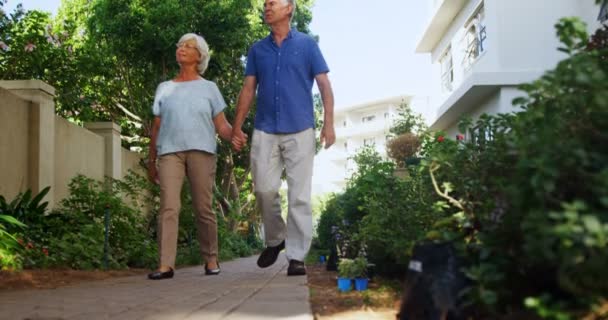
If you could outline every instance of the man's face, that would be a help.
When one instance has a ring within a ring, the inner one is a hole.
[[[289,16],[292,9],[290,5],[284,0],[266,0],[264,3],[264,19],[267,24],[272,24],[284,20],[289,20]]]

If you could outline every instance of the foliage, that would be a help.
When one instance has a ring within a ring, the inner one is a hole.
[[[369,213],[362,219],[361,228],[362,237],[367,246],[367,254],[369,259],[378,266],[378,271],[382,273],[400,274],[405,271],[412,249],[416,242],[424,237],[426,233],[433,229],[433,225],[445,217],[444,213],[432,206],[439,199],[432,191],[431,183],[425,166],[409,167],[409,178],[404,180],[397,179],[391,175],[377,175],[375,180],[371,182],[365,193],[364,208]]]
[[[90,96],[91,87],[87,84],[91,78],[91,69],[104,67],[94,63],[92,59],[95,55],[83,48],[75,33],[78,32],[72,19],[59,20],[54,23],[48,13],[34,10],[25,12],[20,5],[12,14],[0,14],[0,48],[3,52],[0,56],[0,79],[7,80],[40,79],[55,87],[57,113],[70,120],[80,122],[87,121],[106,120],[111,119],[94,98]]]
[[[148,223],[145,216],[125,203],[123,199],[140,197],[144,193],[142,189],[135,187],[136,178],[132,172],[123,182],[110,179],[103,182],[98,182],[83,176],[77,176],[69,183],[70,195],[62,201],[57,209],[49,213],[46,209],[46,202],[40,202],[50,188],[46,188],[33,198],[29,190],[8,204],[3,201],[3,212],[22,221],[28,227],[14,231],[22,244],[21,254],[25,268],[57,266],[84,269],[100,268],[103,262],[104,238],[104,216],[107,209],[110,214],[109,260],[111,268],[138,267],[150,266],[156,261],[156,248],[155,241],[151,241],[147,229]],[[140,176],[140,182],[146,180]]]
[[[388,141],[387,146],[387,150],[388,156],[396,162],[397,166],[404,167],[406,158],[415,156],[419,149],[421,145],[421,141],[417,136],[412,133],[403,133],[392,139]]]
[[[608,166],[608,137],[605,133],[608,126],[608,65],[605,61],[606,48],[596,44],[603,43],[594,37],[593,46],[588,45],[584,24],[575,18],[564,18],[555,26],[563,46],[560,50],[568,54],[567,58],[538,80],[520,87],[528,95],[514,100],[514,104],[521,107],[522,112],[492,116],[484,116],[475,122],[466,121],[461,124],[461,131],[467,134],[468,141],[453,141],[445,139],[425,150],[433,161],[430,168],[435,182],[447,181],[441,185],[435,184],[438,194],[446,200],[439,204],[443,211],[453,215],[436,226],[442,237],[460,243],[471,263],[466,273],[476,284],[468,291],[468,298],[481,310],[496,314],[503,314],[514,308],[522,308],[524,303],[543,317],[555,319],[571,319],[578,316],[575,310],[589,308],[595,302],[608,294],[608,279],[603,269],[608,263]]]
[[[320,245],[324,248],[329,249],[337,245],[343,257],[352,258],[365,254],[368,259],[377,266],[378,272],[386,274],[404,274],[411,249],[416,241],[424,237],[427,232],[431,230],[434,223],[444,218],[446,214],[432,208],[433,204],[438,198],[433,192],[429,176],[423,168],[410,167],[410,179],[401,180],[394,177],[394,166],[391,162],[381,161],[379,155],[371,148],[364,148],[355,157],[358,169],[349,181],[346,190],[341,194],[336,195],[328,201],[320,219],[317,229]]]
[[[338,266],[338,273],[341,278],[348,278],[352,279],[359,278],[365,278],[367,275],[367,267],[368,263],[365,257],[358,257],[354,259],[344,258],[340,260]]]
[[[367,276],[368,260],[364,257],[360,256],[356,258],[355,258],[353,262],[352,269],[353,278],[366,278]]]
[[[13,217],[5,214],[0,214],[0,270],[5,270],[9,269],[18,270],[21,268],[21,258],[17,253],[19,248],[17,240],[15,236],[7,231],[8,227],[25,227],[25,225]],[[0,204],[3,204],[5,201],[3,197],[0,197]],[[4,212],[2,209],[0,212]]]
[[[336,247],[336,242],[334,229],[341,223],[341,208],[338,203],[339,199],[338,195],[333,194],[328,200],[325,207],[320,216],[316,229],[316,231],[320,247],[329,250]]]
[[[228,0],[224,1],[168,0],[145,1],[141,0],[63,0],[57,16],[54,20],[46,13],[35,11],[24,11],[19,5],[13,14],[0,13],[0,76],[3,80],[20,79],[41,79],[56,88],[56,113],[78,124],[91,121],[112,121],[119,124],[122,130],[123,146],[145,151],[149,141],[152,99],[158,84],[173,77],[180,68],[175,61],[175,44],[181,35],[191,31],[203,35],[211,48],[210,65],[204,77],[217,83],[229,107],[224,110],[229,120],[233,117],[237,98],[241,88],[244,68],[243,58],[251,45],[269,33],[263,21],[262,0]],[[240,220],[257,225],[259,220],[252,191],[248,150],[234,154],[229,144],[221,141],[218,146],[217,194],[219,214],[228,220],[227,226],[233,233]],[[314,0],[300,0],[292,24],[304,33],[310,33],[308,26],[312,18],[311,10]],[[249,116],[243,129],[251,136],[253,120]],[[317,121],[320,106],[317,102]]]
[[[338,267],[338,274],[340,278],[347,278],[351,279],[355,277],[353,270],[354,262],[354,260],[349,258],[343,258],[339,260]]]
[[[608,126],[608,77],[606,27],[600,30],[588,41],[584,24],[574,18],[560,20],[556,28],[568,57],[537,81],[520,87],[528,95],[513,101],[522,111],[510,114],[482,115],[476,120],[464,119],[460,125],[461,134],[454,140],[448,139],[443,132],[422,132],[420,155],[425,158],[419,166],[409,168],[411,179],[400,181],[391,178],[391,167],[369,152],[358,155],[362,161],[343,194],[336,195],[328,202],[317,229],[320,242],[325,245],[330,243],[331,236],[345,234],[379,267],[404,263],[409,257],[408,248],[423,238],[452,241],[469,264],[465,271],[473,285],[464,293],[468,303],[474,306],[475,312],[487,318],[495,318],[527,307],[541,317],[549,319],[579,319],[608,295],[608,278],[603,270],[608,263],[608,137],[605,133]]]
[[[39,229],[33,230],[28,226],[34,224],[42,218],[45,212],[48,202],[41,201],[51,189],[47,187],[33,197],[31,190],[18,194],[9,204],[3,196],[0,196],[0,239],[2,240],[0,246],[0,266],[2,269],[7,268],[20,269],[24,258],[23,250],[33,249],[33,245],[31,241],[26,244],[19,236],[28,227],[27,231],[34,233],[43,231]],[[2,221],[6,224],[1,223]]]
[[[413,133],[414,135],[418,135],[422,134],[427,131],[427,127],[424,119],[421,114],[416,114],[406,102],[402,102],[398,109],[398,118],[390,129],[390,133],[396,136],[407,133]]]

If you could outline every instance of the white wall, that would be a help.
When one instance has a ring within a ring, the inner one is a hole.
[[[519,107],[513,106],[512,103],[513,99],[526,95],[525,93],[513,86],[506,86],[501,88],[495,93],[484,100],[474,109],[470,111],[469,116],[475,121],[483,114],[495,115],[501,113],[510,113],[518,111]],[[456,135],[460,133],[458,129],[458,122],[452,122],[445,131],[447,136],[450,138],[455,139]]]
[[[560,18],[568,16],[578,16],[588,23],[589,31],[595,30],[599,24],[595,21],[600,8],[595,6],[592,0],[552,0],[548,1],[512,0],[507,1],[493,0],[488,2],[494,3],[499,13],[497,22],[498,48],[500,53],[499,66],[500,70],[524,70],[551,69],[561,60],[565,58],[565,54],[556,50],[560,45],[554,26]]]
[[[433,71],[437,75],[436,87],[434,91],[437,95],[433,100],[433,106],[440,106],[462,82],[467,75],[471,72],[483,72],[496,71],[498,63],[498,54],[496,49],[495,23],[491,22],[496,18],[495,7],[491,0],[484,1],[485,21],[487,36],[484,45],[487,49],[478,59],[473,67],[466,74],[462,64],[465,53],[465,48],[466,44],[462,41],[466,32],[464,25],[478,7],[481,0],[470,0],[461,11],[454,19],[448,30],[443,36],[441,40],[431,53],[431,58],[434,66]],[[450,46],[452,54],[454,75],[453,90],[449,92],[443,92],[441,88],[441,68],[439,60]]]
[[[437,77],[435,95],[431,102],[433,111],[438,109],[472,73],[484,73],[541,72],[554,68],[559,61],[565,58],[565,54],[556,50],[560,46],[554,27],[560,18],[568,16],[577,16],[587,22],[590,34],[601,25],[596,20],[600,8],[591,0],[484,0],[484,23],[486,30],[485,49],[470,69],[465,71],[462,64],[465,50],[463,40],[466,30],[464,26],[478,6],[481,0],[470,0],[455,18],[437,46],[431,53],[431,58],[434,64],[433,71]],[[439,60],[450,45],[451,47],[454,75],[453,90],[449,92],[441,92],[441,68]],[[502,96],[500,108],[509,111],[511,107],[511,99],[506,98],[510,94],[516,96],[514,89],[500,90]]]

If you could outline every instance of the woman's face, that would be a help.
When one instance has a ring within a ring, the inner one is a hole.
[[[176,57],[177,62],[181,65],[198,64],[201,58],[201,55],[197,48],[195,39],[191,39],[177,44]]]

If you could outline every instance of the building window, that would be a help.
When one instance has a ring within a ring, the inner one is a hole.
[[[389,113],[387,112],[384,113],[384,117],[386,120],[389,116]]]
[[[440,60],[441,68],[441,76],[442,92],[451,92],[453,88],[454,74],[453,67],[453,63],[451,49],[450,45],[446,50],[446,51],[443,55]]]
[[[348,150],[348,146],[347,142],[344,142],[344,148],[346,152]]]
[[[371,116],[366,116],[362,117],[362,123],[369,122],[373,121],[375,119],[375,115],[369,115]]]
[[[486,30],[484,20],[485,15],[483,1],[470,17],[465,24],[466,31],[463,44],[465,52],[462,63],[464,70],[468,70],[478,58],[481,53],[485,51]]]
[[[346,127],[347,127],[347,122],[345,119],[343,122],[343,126]]]
[[[364,141],[363,140],[365,146],[370,146],[375,145],[375,138],[365,138]]]
[[[479,45],[479,40],[477,34],[477,29],[475,25],[469,27],[466,33],[465,40],[465,54],[463,60],[463,67],[466,71],[470,68],[480,54]]]
[[[601,4],[600,11],[600,12],[598,16],[598,20],[602,23],[606,23],[604,22],[608,21],[608,2],[606,1],[605,1]]]

